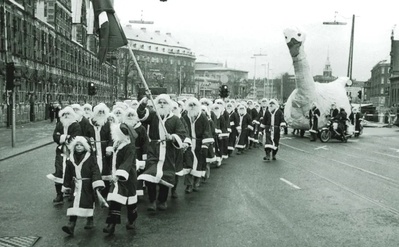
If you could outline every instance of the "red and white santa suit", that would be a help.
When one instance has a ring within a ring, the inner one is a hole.
[[[91,119],[93,115],[93,108],[91,104],[86,103],[86,104],[83,105],[83,109],[84,113],[83,112],[84,117],[88,118],[86,119]]]
[[[229,113],[226,110],[225,104],[223,100],[221,99],[217,99],[216,98],[215,103],[221,106],[221,117],[223,117],[223,124],[221,125],[222,135],[221,133],[222,138],[220,139],[221,145],[222,157],[223,159],[227,159],[228,157],[228,144],[229,136],[231,132],[230,121]]]
[[[107,197],[107,201],[109,202],[109,213],[106,222],[109,226],[102,231],[110,233],[113,232],[115,225],[121,223],[121,207],[126,204],[127,208],[127,216],[129,225],[133,224],[137,217],[137,196],[136,192],[137,178],[135,156],[135,148],[134,143],[137,136],[133,128],[123,123],[119,124],[113,124],[111,127],[111,133],[113,141],[112,174],[112,181],[110,190]]]
[[[79,124],[77,121],[78,116],[72,108],[67,106],[59,112],[60,122],[57,122],[56,126],[53,133],[53,140],[57,145],[56,149],[55,164],[55,172],[52,174],[48,174],[47,177],[48,178],[56,183],[55,187],[56,189],[57,197],[54,202],[57,203],[62,203],[62,194],[61,190],[63,182],[64,173],[66,164],[66,160],[69,155],[69,150],[67,146],[71,140],[75,137],[81,135],[81,129]]]
[[[109,109],[103,102],[94,107],[93,113],[93,117],[89,121],[90,125],[87,131],[87,137],[89,137],[91,142],[94,147],[94,153],[96,158],[97,164],[102,175],[103,180],[111,180],[111,158],[113,141],[112,141],[110,124],[108,121]]]
[[[273,160],[274,160],[279,148],[280,132],[280,127],[287,126],[284,119],[284,115],[280,109],[278,104],[276,100],[272,99],[269,102],[268,110],[265,114],[261,123],[261,130],[264,130],[265,138],[265,144],[264,146],[266,154],[264,160],[270,160],[270,152],[272,152]]]
[[[159,184],[160,190],[158,195],[158,201],[162,204],[162,208],[164,208],[170,188],[174,187],[176,168],[176,150],[182,147],[186,132],[181,120],[171,112],[172,109],[170,96],[162,93],[153,101],[161,119],[159,119],[155,111],[151,111],[145,118],[147,101],[143,99],[137,111],[139,117],[145,125],[146,123],[150,142],[145,171],[137,178],[146,181],[146,185],[148,189],[150,202],[149,210],[155,210],[154,206],[156,198],[156,184]]]
[[[132,108],[128,108],[125,112],[125,114],[123,118],[123,122],[134,129],[137,134],[137,136],[135,140],[136,160],[137,175],[141,175],[145,168],[145,162],[147,159],[148,149],[149,145],[149,141],[146,129],[144,127],[141,123],[138,117],[136,110]],[[144,195],[143,186],[143,181],[138,180],[137,189],[136,191],[138,196]]]
[[[238,114],[235,110],[235,108],[233,104],[229,102],[229,103],[226,104],[226,109],[229,115],[230,126],[231,132],[229,136],[228,147],[229,154],[230,154],[234,151],[238,135],[238,133],[237,129],[240,125],[240,118]]]
[[[83,107],[78,104],[74,104],[70,105],[73,110],[74,110],[78,117],[77,120],[80,125],[82,134],[82,136],[88,137],[88,129],[90,128],[90,124],[89,121],[84,115]]]
[[[68,146],[71,152],[66,162],[66,166],[62,191],[65,192],[73,193],[74,197],[70,206],[67,210],[67,216],[92,217],[94,212],[95,194],[95,189],[100,189],[104,188],[104,183],[101,179],[101,175],[98,167],[96,163],[95,156],[91,155],[91,148],[86,138],[81,136],[76,136]],[[78,142],[84,147],[84,152],[76,152],[75,147]]]
[[[210,144],[214,141],[211,135],[210,129],[209,122],[205,114],[202,113],[200,102],[195,98],[193,97],[188,99],[185,103],[185,108],[187,113],[183,118],[187,125],[188,129],[188,137],[191,141],[191,146],[187,149],[187,153],[191,156],[192,164],[184,164],[187,165],[193,165],[190,167],[186,166],[185,169],[189,171],[185,178],[186,192],[190,192],[191,189],[198,189],[200,178],[205,176],[206,166],[206,160],[208,153],[209,144]]]
[[[239,126],[237,127],[238,135],[238,142],[235,146],[238,150],[237,154],[241,154],[244,149],[245,149],[248,142],[248,139],[249,133],[253,128],[251,125],[252,121],[251,118],[247,112],[247,111],[246,107],[242,104],[238,104],[240,105],[237,105],[237,109],[239,116]]]

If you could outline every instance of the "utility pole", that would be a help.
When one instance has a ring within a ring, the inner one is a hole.
[[[143,10],[141,10],[141,20],[129,20],[129,23],[136,24],[154,24],[154,22],[152,21],[144,21],[143,16]]]
[[[355,16],[353,13],[352,20],[352,26],[351,33],[350,46],[349,53],[348,66],[347,75],[352,82],[353,59],[354,41],[354,36],[355,20]],[[323,25],[345,25],[348,23],[344,22],[340,22],[336,21],[336,16],[337,12],[335,12],[334,22],[323,22]]]
[[[262,54],[261,50],[260,53],[256,54],[254,54],[252,58],[254,59],[254,68],[253,85],[253,96],[255,100],[257,98],[256,85],[256,58],[259,57],[265,57],[268,55],[266,54]]]

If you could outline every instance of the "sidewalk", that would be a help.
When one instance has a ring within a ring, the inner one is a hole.
[[[31,150],[38,148],[42,146],[48,145],[53,143],[52,135],[55,127],[56,122],[50,123],[50,120],[28,123],[16,126],[16,131],[15,135],[16,139],[14,149],[12,146],[12,129],[4,127],[5,128],[0,128],[0,161]]]

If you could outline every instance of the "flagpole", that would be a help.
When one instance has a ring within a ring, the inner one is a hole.
[[[166,135],[168,133],[164,124],[161,117],[158,112],[155,104],[150,90],[149,89],[144,77],[137,61],[134,54],[132,49],[131,49],[130,45],[128,45],[128,49],[130,54],[137,69],[139,75],[144,85],[146,93],[148,93],[154,109],[159,120],[160,121]]]

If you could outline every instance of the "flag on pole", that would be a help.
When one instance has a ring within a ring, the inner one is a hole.
[[[128,44],[128,42],[121,26],[115,14],[115,11],[110,0],[91,0],[93,5],[96,27],[98,28],[99,36],[99,47],[98,58],[101,65],[104,61],[107,53],[115,50],[120,47]]]

